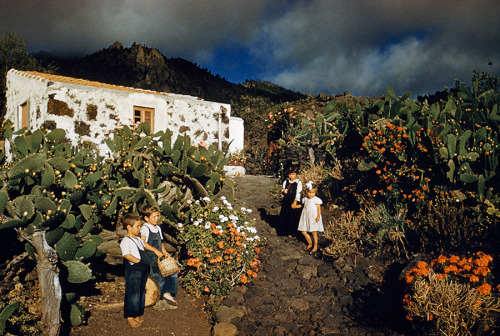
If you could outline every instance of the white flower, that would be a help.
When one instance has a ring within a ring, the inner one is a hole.
[[[219,209],[219,207],[217,206],[215,206],[212,211],[215,212],[217,212]]]
[[[226,200],[226,197],[225,196],[221,196],[220,199],[222,200]]]
[[[228,210],[232,210],[233,209],[231,205],[228,205],[227,208]]]
[[[209,197],[205,197],[204,196],[203,201],[205,201],[209,202],[210,200],[210,198]]]
[[[183,226],[183,224],[182,223],[178,223],[178,225],[181,229]]]
[[[241,210],[242,212],[246,212],[248,210],[244,207],[242,207]]]
[[[252,209],[247,209],[247,212],[250,213],[252,212]]]
[[[256,240],[260,240],[260,237],[257,235],[255,235],[254,238]]]
[[[217,224],[216,229],[222,230],[222,226],[218,225]]]
[[[196,200],[195,203],[198,204],[201,202],[198,200]]]
[[[206,222],[205,225],[205,229],[210,229],[211,227],[211,223],[210,222]]]
[[[192,204],[192,200],[187,200],[188,205],[189,204]]]

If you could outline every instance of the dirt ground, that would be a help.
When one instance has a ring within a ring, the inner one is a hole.
[[[151,307],[146,308],[142,325],[137,328],[130,328],[123,317],[123,296],[125,283],[123,277],[117,277],[111,280],[97,283],[99,294],[85,297],[82,301],[85,307],[91,313],[87,325],[72,329],[70,335],[75,336],[112,336],[132,334],[136,336],[159,335],[191,336],[193,335],[206,336],[210,335],[211,326],[206,315],[203,311],[203,300],[194,298],[186,293],[180,285],[176,299],[178,303],[177,309],[158,311]]]

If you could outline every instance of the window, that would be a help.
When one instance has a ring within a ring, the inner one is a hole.
[[[29,121],[28,106],[27,102],[26,102],[19,106],[18,111],[18,129],[24,128],[25,127],[29,127]]]
[[[154,109],[145,107],[134,106],[134,115],[133,117],[134,123],[140,122],[139,123],[145,122],[149,123],[150,127],[150,131],[153,132],[154,126]]]

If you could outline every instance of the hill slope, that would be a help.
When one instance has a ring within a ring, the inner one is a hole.
[[[58,58],[46,54],[37,56],[42,62],[55,62],[59,68],[57,74],[73,77],[103,82],[111,84],[142,88],[156,91],[190,95],[202,98],[206,100],[228,103],[232,100],[238,99],[242,96],[247,96],[268,98],[272,102],[294,101],[305,96],[300,93],[291,91],[267,82],[248,81],[243,84],[230,83],[219,75],[215,75],[193,63],[181,58],[167,58],[156,49],[143,46],[134,43],[130,48],[124,48],[118,41],[109,47],[84,57],[68,59]]]

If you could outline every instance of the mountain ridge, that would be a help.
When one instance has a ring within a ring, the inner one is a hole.
[[[229,103],[233,100],[238,100],[241,96],[260,97],[266,98],[275,103],[302,99],[307,95],[287,89],[269,82],[248,80],[241,84],[234,84],[217,74],[213,74],[208,70],[200,67],[196,64],[182,58],[169,58],[163,55],[159,50],[134,43],[128,48],[124,48],[120,42],[116,42],[108,47],[83,57],[62,58],[44,52],[33,56],[43,63],[54,63],[57,67],[57,74],[66,76],[86,79],[111,84],[133,87],[162,92],[191,95],[210,101]]]

